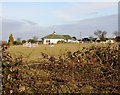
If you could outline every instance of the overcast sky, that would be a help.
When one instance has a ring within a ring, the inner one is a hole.
[[[29,3],[31,2],[24,3],[26,2],[16,3],[12,2],[10,3],[6,2],[8,3],[3,3],[2,13],[3,11],[2,17],[8,19],[13,19],[20,20],[24,19],[25,20],[29,20],[38,24],[41,26],[56,25],[64,24],[68,23],[72,23],[72,22],[84,19],[99,17],[107,15],[117,14],[118,10],[118,3],[112,2],[101,2],[103,3],[95,2],[78,2],[80,3],[72,2],[73,3],[69,2],[50,2],[51,3],[46,2],[32,3],[34,2]]]
[[[24,31],[33,31],[33,35],[35,30],[36,31],[43,30],[44,33],[44,31],[43,27],[49,27],[53,25],[58,25],[71,24],[81,20],[83,20],[100,17],[112,15],[117,15],[118,13],[118,2],[108,2],[111,0],[106,0],[99,2],[97,2],[101,0],[99,0],[96,2],[93,1],[95,0],[91,0],[94,2],[89,2],[89,0],[85,0],[84,2],[73,2],[70,0],[71,2],[69,2],[66,0],[66,2],[48,2],[45,0],[46,2],[7,2],[7,0],[4,0],[4,3],[0,4],[2,7],[0,11],[0,20],[2,17],[3,26],[5,26],[2,32],[4,32],[3,34],[7,33],[9,31],[12,33],[18,34],[18,36],[21,32],[24,33]],[[9,1],[13,1],[15,0],[11,0]],[[118,0],[114,0],[112,1],[116,1]],[[28,0],[23,0],[26,1]],[[31,1],[33,0],[29,0]],[[38,0],[34,0],[36,1]],[[51,1],[53,0],[49,0]],[[53,30],[54,32],[54,29]]]
[[[1,0],[0,2],[119,2],[119,0]]]

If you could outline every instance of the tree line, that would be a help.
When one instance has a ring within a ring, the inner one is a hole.
[[[38,42],[38,37],[35,36],[31,39],[25,40],[21,40],[21,38],[17,38],[16,41],[11,33],[8,40],[8,42],[4,41],[1,43],[4,45],[9,45],[7,46],[16,45],[21,45],[27,42],[35,43]],[[94,35],[98,37],[100,40],[101,41],[105,41],[109,38],[106,37],[107,32],[106,31],[98,30],[94,32]],[[113,34],[119,43],[120,41],[120,32],[116,31],[114,32],[113,33]],[[71,37],[73,38],[77,40],[78,39],[74,36],[75,37]],[[93,39],[94,38],[90,36],[89,39]],[[42,43],[41,41],[40,43]]]

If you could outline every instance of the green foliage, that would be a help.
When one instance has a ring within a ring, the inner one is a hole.
[[[65,41],[63,40],[59,41],[58,40],[57,44],[65,43]]]
[[[28,42],[35,43],[36,43],[36,40],[32,39],[29,39]]]
[[[14,39],[12,34],[10,34],[8,42],[9,46],[13,45]]]
[[[22,44],[26,43],[26,40],[22,40]]]
[[[16,45],[21,45],[22,43],[18,41],[14,41],[13,44]]]

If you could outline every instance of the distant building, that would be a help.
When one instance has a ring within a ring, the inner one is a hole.
[[[113,40],[106,40],[106,43],[115,43],[115,41]]]
[[[67,35],[59,35],[54,32],[53,33],[46,36],[42,38],[43,42],[43,44],[56,44],[60,41],[68,42],[71,41],[72,37],[71,39],[71,36]]]
[[[118,37],[115,37],[115,41],[117,42],[120,42],[120,36],[116,36]]]
[[[100,38],[96,38],[95,42],[101,42]]]
[[[115,41],[116,43],[115,38],[107,38],[106,43],[115,43]]]
[[[82,41],[85,42],[89,42],[92,41],[88,38],[83,38]]]

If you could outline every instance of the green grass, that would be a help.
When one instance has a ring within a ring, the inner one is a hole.
[[[49,55],[49,56],[53,56],[58,57],[60,55],[62,55],[68,51],[74,52],[75,51],[80,50],[84,47],[88,48],[92,46],[106,46],[106,44],[94,43],[82,43],[78,44],[72,43],[74,44],[68,43],[66,44],[58,44],[53,46],[55,47],[51,47],[48,45],[44,45],[42,44],[35,48],[31,48],[23,47],[22,45],[12,46],[10,48],[9,47],[7,51],[9,51],[12,55],[12,56],[16,57],[15,56],[23,55],[23,56],[25,60],[25,61],[30,62],[40,62],[41,58],[42,58],[41,53],[42,52]]]

